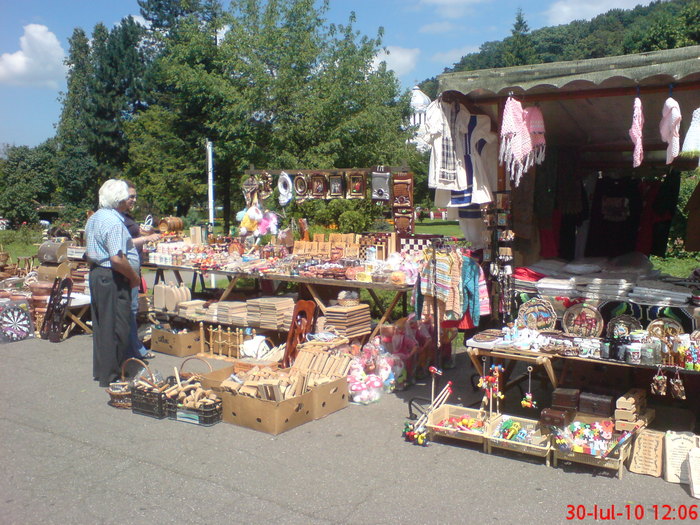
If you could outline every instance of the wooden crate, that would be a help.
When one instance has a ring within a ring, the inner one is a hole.
[[[535,420],[512,416],[505,414],[501,414],[491,419],[489,424],[487,444],[487,450],[490,454],[493,448],[517,451],[524,454],[545,458],[546,466],[550,466],[550,454],[551,450],[550,435],[541,433],[539,421]],[[528,430],[534,430],[532,443],[520,442],[501,438],[494,435],[498,430],[502,422],[508,419],[511,419],[519,423],[522,429]]]
[[[485,413],[475,409],[454,405],[444,404],[432,412],[429,416],[426,426],[429,430],[431,436],[442,436],[480,444],[486,452],[486,432],[489,427],[488,420]],[[454,417],[466,416],[468,417],[479,418],[484,420],[483,432],[467,430],[459,430],[438,425],[442,421]]]
[[[560,450],[555,447],[553,451],[553,466],[557,467],[559,461],[569,461],[618,471],[617,472],[617,478],[621,480],[624,469],[624,464],[628,457],[631,449],[630,445],[631,441],[628,441],[622,445],[612,454],[605,458],[578,452],[565,452]]]

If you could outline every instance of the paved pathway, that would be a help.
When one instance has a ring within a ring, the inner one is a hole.
[[[119,524],[201,523],[352,524],[440,523],[566,523],[567,505],[584,505],[586,510],[614,505],[617,512],[625,512],[624,505],[644,505],[648,523],[654,519],[652,505],[691,505],[700,502],[691,498],[686,487],[627,472],[621,481],[604,472],[583,467],[548,468],[540,461],[504,454],[487,455],[474,447],[433,443],[427,449],[406,443],[399,437],[407,412],[406,399],[429,391],[427,386],[417,386],[397,395],[388,395],[372,406],[353,406],[275,437],[224,423],[208,428],[167,420],[155,420],[107,406],[108,395],[91,380],[91,337],[75,336],[57,345],[36,339],[0,346],[0,524]],[[473,402],[475,395],[468,385],[466,357],[459,355],[459,369],[449,373],[456,381],[455,401]],[[166,375],[182,360],[159,354],[151,365]]]

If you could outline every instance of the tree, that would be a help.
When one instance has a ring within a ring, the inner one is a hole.
[[[36,222],[38,218],[37,209],[40,203],[51,203],[51,197],[55,192],[55,174],[56,141],[52,138],[34,148],[30,148],[26,146],[8,146],[5,152],[5,158],[0,161],[0,216],[8,219],[16,226],[26,222],[31,224]]]
[[[536,62],[536,56],[533,44],[529,34],[529,27],[523,15],[522,9],[518,9],[513,27],[511,31],[511,36],[505,40],[504,45],[503,59],[505,67],[531,64]]]
[[[221,19],[208,23],[195,15],[181,18],[168,34],[154,68],[157,91],[154,102],[172,116],[150,115],[160,124],[140,127],[137,136],[136,126],[129,126],[130,139],[146,141],[145,136],[159,133],[180,141],[179,148],[160,149],[160,154],[169,156],[168,166],[178,166],[179,159],[174,154],[187,147],[192,154],[208,138],[215,142],[217,185],[223,189],[224,205],[229,201],[225,192],[229,190],[236,205],[243,204],[238,183],[250,164],[260,168],[283,169],[349,167],[399,163],[407,154],[407,133],[402,126],[410,111],[408,93],[401,96],[397,79],[383,64],[374,69],[373,60],[380,48],[380,38],[361,37],[352,27],[352,17],[347,25],[327,25],[323,17],[329,5],[324,1],[319,8],[313,0],[239,0],[231,3],[231,10]],[[140,154],[132,165],[135,170],[166,178],[157,167],[166,159]],[[224,24],[229,28],[223,38],[214,37]],[[150,113],[151,109],[135,119],[135,123]],[[137,155],[135,144],[130,154]]]
[[[140,46],[144,30],[131,17],[127,17],[110,32],[103,24],[98,24],[93,32],[93,43],[91,51],[92,73],[89,84],[86,108],[89,116],[86,120],[87,126],[85,133],[88,150],[97,162],[96,169],[100,181],[121,175],[128,157],[128,146],[124,133],[123,124],[145,105],[144,81],[147,67],[144,53]]]
[[[141,15],[148,21],[152,31],[166,33],[170,30],[174,29],[181,20],[190,17],[196,17],[206,22],[211,22],[221,16],[221,4],[216,0],[138,0]]]
[[[96,205],[98,183],[96,167],[97,161],[88,150],[89,146],[85,134],[88,124],[87,104],[92,67],[90,60],[90,48],[87,37],[82,29],[76,28],[69,40],[69,53],[65,63],[68,67],[67,84],[67,92],[62,94],[62,110],[57,131],[58,152],[56,176],[61,202],[75,210],[75,215]]]
[[[159,106],[152,106],[133,120],[126,123],[126,132],[129,139],[130,149],[129,177],[139,188],[140,201],[154,206],[150,211],[160,214],[176,214],[180,216],[186,215],[189,207],[206,191],[206,186],[203,182],[202,175],[205,171],[204,151],[201,146],[198,153],[195,145],[187,142],[187,134],[178,133],[178,115]]]

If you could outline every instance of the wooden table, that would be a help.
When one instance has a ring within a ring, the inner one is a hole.
[[[381,318],[370,335],[370,339],[376,335],[381,327],[390,317],[399,301],[403,299],[403,314],[407,316],[407,294],[412,291],[413,287],[409,285],[396,285],[389,283],[379,283],[297,276],[272,273],[250,273],[237,271],[215,270],[207,270],[206,273],[228,277],[229,281],[219,300],[224,302],[234,290],[239,279],[244,277],[256,279],[272,280],[297,283],[306,287],[320,310],[325,315],[328,306],[322,301],[317,287],[324,286],[330,286],[353,289],[366,289],[377,307],[383,313]],[[172,271],[178,284],[184,283],[181,271],[189,271],[194,273],[192,283],[193,292],[198,276],[203,281],[203,271],[193,267],[153,264],[143,264],[142,268],[156,271],[155,284],[165,280],[164,273],[167,269]],[[387,290],[395,292],[393,298],[386,307],[377,295],[375,290]]]
[[[475,346],[479,344],[471,341],[467,343],[467,352],[477,372],[481,374],[482,363],[478,358],[483,356],[506,361],[512,361],[507,370],[511,372],[516,361],[526,362],[532,365],[544,367],[548,377],[554,388],[557,388],[559,382],[551,362],[559,356],[523,350],[496,348],[486,348],[486,345],[482,346]],[[510,373],[506,373],[507,378]]]
[[[347,280],[326,279],[310,277],[294,276],[274,274],[265,274],[260,278],[300,283],[306,287],[322,313],[325,315],[327,307],[321,299],[316,287],[319,286],[331,286],[356,289],[366,289],[369,293],[379,310],[384,312],[380,320],[370,335],[370,339],[378,333],[380,328],[390,317],[399,300],[403,299],[403,303],[404,317],[407,313],[407,295],[414,287],[407,285],[396,285],[389,283],[378,283]],[[396,293],[386,309],[381,300],[377,295],[375,290],[386,290],[393,291]]]

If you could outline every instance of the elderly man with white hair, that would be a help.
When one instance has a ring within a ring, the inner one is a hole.
[[[109,383],[120,377],[120,368],[123,360],[129,356],[130,343],[131,289],[139,284],[139,258],[131,237],[125,225],[122,213],[127,210],[129,193],[127,182],[110,178],[99,189],[99,210],[88,219],[86,226],[87,249],[86,255],[90,265],[89,283],[91,296],[91,306],[93,329],[93,378],[99,382],[101,387],[107,387]]]

